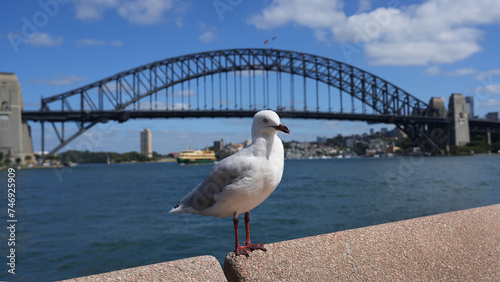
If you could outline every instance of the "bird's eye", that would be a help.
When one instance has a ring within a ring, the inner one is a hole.
[[[263,121],[264,123],[268,123],[268,119],[264,118]]]

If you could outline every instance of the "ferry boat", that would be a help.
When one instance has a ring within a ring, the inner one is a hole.
[[[210,164],[215,162],[216,160],[215,152],[208,149],[204,150],[189,150],[189,145],[188,145],[186,150],[181,152],[177,158],[177,162],[180,164]]]

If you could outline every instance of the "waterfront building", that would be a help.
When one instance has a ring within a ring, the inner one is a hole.
[[[222,139],[219,140],[221,141],[214,141],[214,145],[215,149],[217,152],[221,150],[223,150],[224,146],[224,140]]]
[[[141,133],[140,135],[141,139],[141,154],[143,154],[147,156],[148,158],[152,158],[153,154],[152,145],[152,132],[148,129],[144,129]]]
[[[355,144],[355,139],[353,138],[350,138],[346,139],[346,146],[350,148],[353,148]]]
[[[317,140],[316,142],[321,144],[325,144],[327,140],[327,137],[325,136],[317,136]]]
[[[252,141],[253,140],[247,139],[246,141],[242,143],[244,147],[246,147],[250,145]]]
[[[499,119],[499,112],[491,112],[486,114],[486,120],[493,121],[498,121]]]
[[[387,137],[389,136],[389,132],[387,127],[383,127],[385,128],[381,128],[381,136]]]
[[[465,99],[469,119],[474,119],[475,116],[474,111],[474,101],[473,96],[466,96]]]
[[[406,133],[397,127],[395,127],[392,134],[393,137],[402,138],[406,138],[408,137]]]

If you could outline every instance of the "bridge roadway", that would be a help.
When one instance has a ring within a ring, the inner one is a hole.
[[[251,117],[255,114],[256,110],[177,110],[155,111],[142,111],[135,110],[131,111],[51,111],[47,112],[43,111],[22,111],[23,120],[38,122],[65,122],[69,121],[97,123],[102,122],[113,121],[124,122],[130,119],[145,118],[153,119],[160,118],[240,118]],[[386,123],[390,124],[415,123],[439,124],[446,125],[453,123],[451,118],[444,118],[421,116],[388,115],[372,114],[343,113],[308,111],[278,111],[279,115],[283,118],[315,119],[338,120],[362,121],[370,123]],[[470,133],[484,133],[488,132],[500,134],[500,122],[496,121],[474,119],[469,121]]]
[[[469,124],[470,132],[473,133],[484,133],[488,132],[498,134],[500,134],[500,122],[498,121],[481,120],[477,119],[472,119],[474,120],[469,120]]]
[[[234,117],[238,118],[251,117],[255,114],[256,110],[177,110],[155,111],[144,111],[135,110],[131,111],[51,111],[47,112],[43,111],[25,111],[22,113],[23,119],[38,122],[38,121],[59,122],[75,121],[86,122],[103,122],[112,120],[115,121],[124,122],[130,119],[143,118],[147,118],[151,119],[158,118],[229,118]],[[451,119],[447,119],[435,117],[417,116],[390,115],[370,114],[344,113],[309,111],[278,111],[279,115],[284,118],[317,119],[363,121],[371,123],[394,123],[415,122],[424,123],[447,124],[451,123]]]

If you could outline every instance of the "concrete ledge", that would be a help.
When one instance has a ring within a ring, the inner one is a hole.
[[[73,279],[63,281],[75,281],[79,282],[88,281],[227,281],[222,270],[221,266],[215,257],[211,256],[200,256],[198,257],[188,258],[179,260],[155,264],[105,273]]]
[[[435,281],[439,280],[460,281],[500,281],[500,205],[489,206],[402,221],[281,242],[266,245],[267,252],[253,251],[248,258],[243,256],[235,257],[234,253],[227,254],[225,261],[225,274],[229,281],[271,280],[276,281],[286,280],[335,281],[351,280],[386,281]]]

